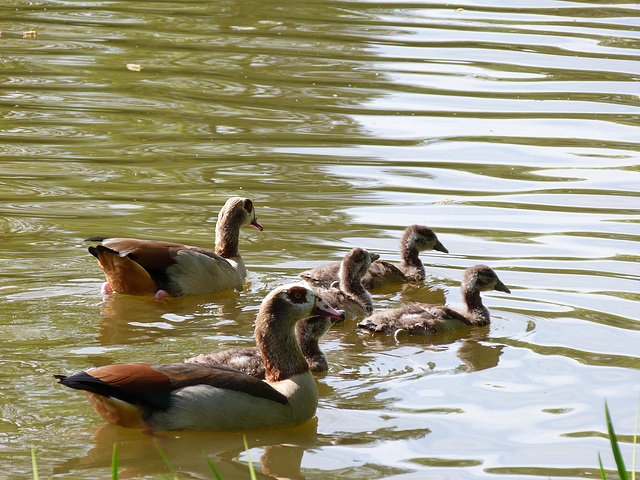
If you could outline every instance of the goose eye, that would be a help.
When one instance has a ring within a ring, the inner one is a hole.
[[[303,303],[307,301],[307,290],[302,287],[294,287],[289,290],[287,294],[289,299],[294,303]]]

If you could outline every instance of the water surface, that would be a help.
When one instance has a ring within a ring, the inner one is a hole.
[[[315,421],[293,429],[248,433],[249,455],[263,478],[580,478],[597,476],[597,454],[613,472],[602,406],[608,400],[629,466],[638,397],[640,186],[639,99],[640,5],[631,2],[555,1],[376,2],[204,1],[104,2],[8,0],[0,9],[0,318],[5,340],[0,350],[0,452],[3,478],[31,477],[30,447],[34,447],[42,478],[109,478],[113,444],[119,445],[121,478],[158,478],[167,471],[149,435],[104,424],[80,393],[57,386],[51,375],[114,362],[170,362],[217,348],[253,344],[253,319],[263,297],[276,286],[293,281],[301,270],[340,259],[354,245],[398,262],[398,240],[407,224],[430,224],[451,254],[423,254],[430,276],[426,284],[389,287],[373,293],[376,309],[418,300],[460,306],[459,283],[465,268],[481,262],[492,266],[513,292],[483,295],[493,315],[490,327],[434,338],[389,338],[358,331],[353,324],[335,327],[324,339],[331,370],[318,378],[320,404]],[[105,302],[98,291],[103,277],[82,239],[97,235],[164,239],[211,247],[218,210],[229,196],[251,197],[265,231],[243,230],[240,249],[250,271],[245,290],[159,303],[121,296]],[[182,478],[212,478],[202,455],[207,455],[225,478],[249,478],[241,433],[178,432],[157,439]]]

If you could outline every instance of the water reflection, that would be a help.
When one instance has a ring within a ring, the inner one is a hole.
[[[28,445],[35,446],[41,473],[93,478],[107,475],[112,441],[119,441],[131,475],[154,479],[164,467],[148,438],[135,432],[96,435],[95,464],[81,465],[99,419],[83,399],[60,391],[51,376],[97,364],[142,360],[177,360],[224,345],[251,344],[254,312],[267,291],[307,268],[339,260],[351,247],[362,246],[397,262],[397,240],[407,224],[432,225],[452,255],[424,258],[431,276],[426,285],[375,292],[376,308],[412,301],[457,305],[460,272],[477,262],[496,267],[507,284],[517,286],[511,299],[486,296],[493,318],[490,328],[443,340],[402,342],[368,335],[346,326],[330,331],[324,342],[331,368],[320,380],[319,430],[296,443],[280,474],[319,478],[470,478],[500,475],[576,478],[594,471],[596,451],[607,452],[602,404],[608,398],[618,430],[627,439],[636,416],[638,355],[638,205],[637,8],[631,4],[551,0],[532,6],[469,0],[458,5],[382,2],[138,2],[49,2],[40,5],[10,0],[3,2],[0,149],[0,312],[6,344],[1,350],[2,475],[11,480],[32,477]],[[253,198],[269,235],[243,240],[243,256],[250,272],[248,287],[234,296],[163,305],[119,299],[103,304],[98,293],[102,276],[81,241],[97,229],[147,239],[172,230],[175,240],[195,245],[210,242],[216,213],[210,207],[231,195]],[[211,478],[198,451],[207,434],[167,440],[167,450],[188,448],[186,472]],[[227,458],[213,441],[211,451],[233,477],[246,475],[246,465],[235,441]],[[285,440],[255,444],[260,451],[287,449]],[[631,442],[622,442],[623,456],[631,458]],[[23,38],[24,30],[38,29],[38,38]],[[127,71],[126,63],[141,63],[141,72]]]
[[[204,295],[173,298],[160,302],[149,298],[115,294],[107,296],[100,309],[102,316],[98,321],[97,345],[109,345],[142,343],[151,342],[167,336],[169,330],[175,330],[184,324],[186,328],[180,332],[172,332],[171,335],[194,335],[195,328],[202,328],[200,324],[196,327],[195,318],[204,317],[209,325],[204,334],[212,335],[224,325],[241,317],[243,310],[240,296],[237,292],[230,291],[212,295]]]
[[[88,473],[107,470],[111,464],[114,446],[118,449],[118,478],[143,478],[147,476],[164,475],[171,473],[161,455],[160,450],[165,454],[173,470],[182,477],[195,478],[212,478],[212,472],[207,463],[207,459],[211,461],[218,473],[224,478],[249,478],[248,455],[256,471],[262,470],[267,477],[301,479],[307,478],[301,473],[301,463],[305,451],[317,445],[317,423],[315,419],[295,428],[240,432],[189,432],[146,434],[136,430],[107,425],[98,428],[93,436],[92,447],[85,456],[69,460],[56,469],[54,473]],[[258,457],[255,452],[261,450],[262,454]],[[245,437],[249,450],[245,449]]]

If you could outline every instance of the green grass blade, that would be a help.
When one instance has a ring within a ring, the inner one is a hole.
[[[206,461],[209,467],[216,479],[217,480],[222,480],[222,478],[221,476],[213,464],[213,463],[205,454],[204,456]]]
[[[616,465],[618,470],[619,476],[621,480],[628,480],[628,476],[622,455],[620,450],[618,441],[616,437],[607,402],[605,400],[605,412],[608,430],[612,451]]]
[[[598,457],[600,470],[601,476],[603,480],[607,480],[606,478],[606,474],[604,469],[600,453],[599,452]]]
[[[154,443],[159,453],[169,470],[172,476],[173,480],[178,480],[178,477],[175,471],[168,458],[160,446],[156,439],[154,439]]]
[[[251,480],[257,480],[256,474],[255,472],[250,458],[248,445],[246,437],[247,436],[243,434],[243,438],[245,449],[247,456],[248,463],[250,475]]]
[[[112,459],[112,467],[111,471],[112,475],[112,480],[118,480],[118,460],[117,445],[115,442],[113,446]]]
[[[38,480],[38,475],[37,464],[36,460],[35,451],[33,447],[31,447],[31,454],[32,464],[33,478],[34,480]]]

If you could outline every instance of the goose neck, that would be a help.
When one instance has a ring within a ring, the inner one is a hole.
[[[265,367],[265,379],[270,382],[278,382],[304,373],[309,370],[297,340],[295,330],[295,320],[278,318],[277,314],[260,312],[257,319],[255,333],[257,344],[261,352]]]

